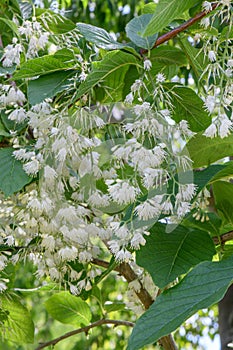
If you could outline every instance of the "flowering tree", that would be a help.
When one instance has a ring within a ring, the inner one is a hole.
[[[232,71],[233,67],[232,50],[232,1],[162,0],[141,5],[141,12],[127,23],[121,39],[102,28],[86,23],[75,23],[66,12],[48,1],[20,2],[10,0],[0,6],[1,49],[0,54],[0,165],[1,214],[0,231],[0,295],[1,331],[6,344],[37,343],[37,350],[59,343],[64,339],[106,324],[134,328],[127,342],[127,350],[135,350],[156,342],[166,349],[177,349],[172,333],[188,318],[197,311],[215,304],[222,299],[233,279],[232,262],[233,186],[230,180],[233,173],[232,103],[233,99]],[[38,307],[32,302],[34,297],[39,304],[43,298],[43,310],[61,323],[80,327],[50,341],[42,332],[34,339],[36,318],[31,317],[28,308]],[[115,283],[116,273],[123,277],[128,286],[123,300],[111,302],[110,294],[123,283]],[[120,319],[111,316],[113,311],[117,311]],[[28,273],[23,277],[22,269]]]

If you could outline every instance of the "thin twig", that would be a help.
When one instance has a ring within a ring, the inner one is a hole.
[[[105,319],[101,319],[87,326],[68,332],[63,335],[52,340],[47,342],[45,342],[39,345],[35,350],[40,350],[51,345],[53,346],[57,344],[59,342],[74,335],[81,333],[83,333],[83,332],[87,334],[90,329],[106,324],[112,324],[115,326],[123,326],[134,327],[134,323],[127,321],[115,320]]]
[[[180,33],[184,31],[195,23],[199,21],[212,11],[216,9],[216,7],[220,4],[216,3],[214,4],[212,4],[212,10],[208,11],[203,11],[199,13],[192,18],[182,24],[176,28],[160,36],[156,41],[153,47],[151,48],[153,49],[176,36]],[[143,49],[139,51],[141,52],[139,53],[144,54],[148,52],[148,51],[149,50]]]

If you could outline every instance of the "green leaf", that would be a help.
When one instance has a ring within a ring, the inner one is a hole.
[[[202,50],[197,48],[193,47],[186,37],[184,38],[180,38],[179,42],[183,51],[183,52],[186,56],[193,70],[196,79],[199,79],[201,75],[205,69],[208,62]]]
[[[98,84],[106,85],[109,89],[112,96],[115,96],[115,100],[122,100],[122,90],[124,83],[124,77],[130,66],[133,65],[137,66],[138,64],[136,58],[132,55],[121,51],[115,50],[117,51],[108,52],[101,61],[95,62],[94,61],[92,70],[85,81],[80,84],[77,94],[75,97],[77,99],[88,92],[92,88]]]
[[[216,213],[212,212],[208,212],[208,214],[209,220],[207,221],[201,222],[200,220],[196,220],[193,216],[192,213],[185,218],[182,222],[182,224],[183,226],[197,229],[204,231],[206,231],[212,236],[210,237],[217,236],[220,234],[220,229],[222,224],[222,220],[220,218]]]
[[[228,182],[222,181],[218,181],[213,183],[213,190],[215,201],[216,208],[222,213],[227,222],[233,224],[233,204],[232,200],[233,194],[233,184]]]
[[[1,26],[5,25],[16,35],[18,36],[18,28],[16,24],[12,21],[8,19],[4,18],[1,17],[0,20],[1,31],[2,29],[3,31],[3,27]],[[1,24],[2,21],[3,24]]]
[[[107,31],[103,29],[89,24],[81,23],[77,23],[77,26],[82,35],[84,36],[86,40],[92,43],[93,43],[97,46],[107,50],[122,49],[126,48],[127,50],[127,45],[120,43],[113,39],[113,38]]]
[[[212,183],[221,179],[223,179],[227,180],[232,178],[233,176],[233,161],[229,161],[231,162],[226,163],[223,165],[221,170],[216,173],[213,177],[210,182]]]
[[[11,137],[11,135],[5,128],[2,122],[1,121],[0,119],[0,136],[9,137]]]
[[[133,18],[126,26],[125,30],[126,30],[127,37],[135,44],[139,47],[141,48],[148,49],[148,50],[153,47],[158,36],[158,34],[157,33],[146,37],[142,37],[140,33],[142,33],[151,19],[153,15],[149,14],[145,14],[138,17]]]
[[[16,160],[13,154],[14,149],[10,148],[4,148],[0,150],[0,169],[1,167],[0,176],[0,190],[4,193],[6,197],[20,190],[33,179],[24,172],[22,164],[20,161]]]
[[[179,276],[188,272],[190,268],[206,260],[212,260],[212,258],[215,253],[215,249],[214,244],[208,233],[197,229],[193,230],[180,226],[179,226],[170,233],[166,233],[166,225],[157,223],[151,230],[151,234],[146,239],[146,243],[137,253],[137,264],[146,269],[151,275],[154,282],[159,288],[163,288],[173,281]]]
[[[22,64],[20,70],[16,71],[13,76],[13,79],[17,80],[18,79],[30,78],[36,76],[48,74],[54,72],[59,72],[62,70],[66,70],[70,68],[74,67],[75,64],[73,52],[67,49],[62,49],[57,52],[53,55],[47,55],[38,58],[32,59]]]
[[[233,156],[233,135],[224,138],[216,137],[212,139],[206,137],[200,133],[196,135],[188,142],[187,147],[188,151],[193,162],[193,167],[195,168],[205,166],[215,162],[218,160],[228,156]]]
[[[104,308],[107,313],[112,312],[119,311],[125,309],[125,303],[118,301],[114,301],[116,302],[107,302],[104,304]]]
[[[5,296],[1,294],[0,297],[0,306],[1,310],[5,311],[5,315],[7,316],[3,321],[3,325],[0,329],[2,334],[2,337],[7,339],[18,344],[25,343],[33,343],[34,339],[34,325],[30,314],[26,308],[21,304],[15,296]]]
[[[195,171],[194,174],[194,182],[198,187],[197,192],[198,192],[204,188],[207,184],[213,182],[214,177],[225,168],[225,165],[217,164],[216,165],[212,165],[207,168],[200,171]]]
[[[153,14],[155,11],[157,4],[153,3],[149,3],[145,5],[142,10],[142,14]]]
[[[165,66],[175,65],[180,66],[184,66],[187,64],[187,60],[185,55],[182,50],[173,46],[164,45],[162,46],[158,46],[160,47],[154,49],[151,53],[150,59],[153,65],[151,69],[154,74],[154,69],[156,69],[156,73],[160,72],[163,68]]]
[[[209,126],[211,122],[211,118],[208,114],[204,109],[204,104],[201,98],[190,88],[182,86],[176,86],[172,83],[164,84],[165,88],[170,88],[171,98],[174,108],[172,117],[176,122],[180,122],[182,120],[187,120],[192,131],[196,132],[204,130]]]
[[[33,105],[37,104],[41,102],[46,98],[50,98],[55,96],[56,94],[65,90],[70,86],[70,82],[69,79],[74,75],[75,71],[74,71],[68,70],[70,71],[64,71],[51,73],[40,77],[39,78],[34,80],[30,80],[28,84],[28,99],[30,104]]]
[[[204,262],[195,267],[181,282],[174,287],[164,292],[159,296],[148,310],[137,321],[130,338],[127,350],[136,350],[140,349],[144,346],[155,342],[162,337],[172,332],[194,313],[201,309],[206,308],[216,303],[221,300],[233,279],[232,271],[233,255],[229,258],[219,262]]]
[[[179,17],[184,12],[197,3],[197,0],[188,0],[184,1],[176,0],[160,0],[156,7],[155,11],[149,23],[148,24],[145,28],[143,34],[145,36],[149,36],[161,31],[164,28],[175,19]]]
[[[51,316],[62,323],[75,325],[76,326],[87,325],[90,323],[92,315],[88,304],[84,301],[79,298],[72,295],[68,292],[61,292],[54,295],[47,300],[45,304],[46,309]]]
[[[72,21],[65,17],[50,10],[46,10],[37,8],[36,11],[37,20],[43,25],[45,29],[55,34],[63,34],[71,31],[77,28],[76,27],[76,26]]]

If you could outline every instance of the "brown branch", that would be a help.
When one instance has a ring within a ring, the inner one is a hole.
[[[233,240],[233,231],[228,231],[230,232],[227,232],[223,234],[218,236],[215,236],[211,239],[213,239],[215,245],[223,245],[228,241]]]
[[[153,47],[151,48],[153,49],[167,41],[173,38],[191,26],[195,23],[199,21],[212,11],[216,9],[216,7],[220,4],[216,3],[214,4],[212,4],[212,10],[210,11],[203,11],[199,13],[192,18],[182,24],[176,28],[160,36],[156,41]],[[141,52],[139,53],[144,54],[148,52],[148,50],[144,49],[143,49],[139,51]]]
[[[127,280],[128,284],[129,283],[137,279],[141,286],[140,291],[136,292],[135,290],[135,292],[137,296],[144,306],[146,310],[147,309],[151,306],[154,300],[153,300],[151,296],[138,279],[137,275],[133,270],[128,263],[122,263],[114,269],[118,272]],[[164,350],[178,350],[178,349],[171,334],[163,337],[158,341],[161,346],[162,346]],[[93,259],[92,262],[93,263],[99,266],[101,266],[105,268],[108,268],[109,264],[108,262],[98,259]]]
[[[105,319],[101,319],[85,327],[80,328],[66,333],[65,334],[50,341],[41,344],[34,350],[40,350],[51,345],[54,346],[59,342],[74,335],[81,333],[88,333],[89,330],[98,326],[100,326],[106,324],[113,324],[114,326],[118,326],[122,325],[124,326],[133,327],[134,325],[134,323],[127,321],[115,320]]]

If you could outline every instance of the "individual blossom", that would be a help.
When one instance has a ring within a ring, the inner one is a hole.
[[[161,83],[165,81],[166,79],[164,74],[162,73],[158,73],[156,76],[156,81],[157,83]]]
[[[217,128],[215,123],[214,122],[210,124],[210,125],[205,131],[203,135],[210,138],[213,138],[217,136]]]
[[[205,100],[205,103],[204,103],[207,110],[210,114],[213,113],[214,109],[215,109],[216,101],[216,97],[211,95],[208,95]]]
[[[211,2],[207,1],[204,1],[202,5],[202,7],[204,11],[209,12],[212,10],[212,6]]]
[[[219,120],[220,124],[218,129],[219,133],[219,136],[222,138],[227,137],[233,129],[233,126],[232,121],[230,121],[228,117],[224,114],[222,114],[219,116]]]
[[[216,60],[216,53],[212,50],[211,49],[208,53],[208,57],[211,62],[215,62]]]
[[[33,159],[29,162],[24,164],[23,167],[24,171],[29,175],[35,176],[39,171],[40,169],[40,163],[36,158],[34,159]]]
[[[142,234],[143,233],[138,232],[134,232],[136,233],[134,234],[132,240],[131,238],[130,244],[132,248],[137,250],[141,248],[140,247],[145,245],[146,243],[146,241]]]
[[[122,262],[129,262],[132,258],[132,254],[126,249],[124,248],[120,250],[116,253],[115,257],[117,261]]]
[[[17,108],[11,112],[8,116],[8,118],[9,120],[16,121],[16,123],[20,123],[26,120],[27,119],[27,115],[25,109],[21,107],[22,108]]]
[[[144,70],[149,71],[150,70],[152,66],[152,62],[148,59],[147,58],[144,62]]]

